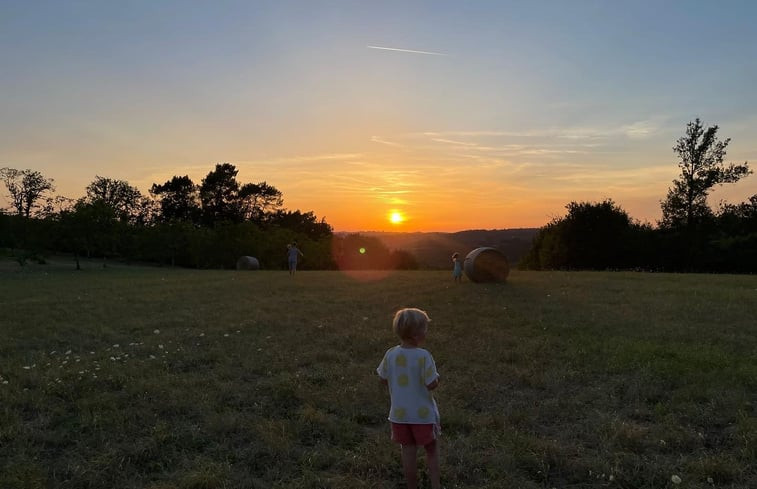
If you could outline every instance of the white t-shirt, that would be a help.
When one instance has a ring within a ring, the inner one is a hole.
[[[388,418],[391,422],[406,424],[431,424],[440,425],[439,414],[437,406],[431,392],[425,387],[439,378],[435,363],[432,356],[427,350],[420,348],[406,348],[399,345],[388,350],[377,369],[378,376],[387,381],[390,390],[391,404],[390,413]]]

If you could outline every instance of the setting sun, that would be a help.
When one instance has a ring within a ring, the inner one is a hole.
[[[403,216],[400,212],[396,211],[392,211],[389,215],[389,221],[393,224],[399,224],[403,222],[405,220]]]

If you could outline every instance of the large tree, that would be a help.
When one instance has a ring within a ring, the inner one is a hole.
[[[283,195],[277,188],[263,181],[255,184],[249,183],[242,186],[239,190],[239,195],[241,211],[244,219],[259,223],[263,221],[269,216],[278,211],[280,211],[283,205]]]
[[[7,167],[0,169],[0,177],[8,190],[11,203],[17,214],[28,218],[36,207],[46,192],[55,190],[53,184],[54,180],[44,177],[40,172],[31,170],[19,170]]]
[[[557,218],[542,228],[534,239],[531,250],[522,260],[521,267],[535,269],[593,269],[626,268],[634,266],[639,250],[633,249],[646,229],[643,225],[634,222],[626,212],[609,198],[599,203],[585,202],[571,202],[565,207],[568,211],[566,216]]]
[[[331,236],[333,233],[333,229],[325,220],[325,218],[318,219],[312,211],[303,213],[299,210],[293,211],[280,210],[270,215],[269,222],[278,225],[282,227],[307,236],[311,239],[317,240]]]
[[[236,179],[238,171],[235,166],[229,163],[216,164],[218,165],[202,180],[199,191],[204,223],[210,225],[224,221],[237,222],[241,221],[241,212],[239,198],[239,184]]]
[[[87,186],[85,202],[90,203],[100,203],[112,209],[116,218],[122,222],[142,223],[148,219],[149,209],[149,201],[141,193],[137,188],[132,186],[126,181],[96,176],[95,180]]]
[[[161,220],[165,222],[179,221],[194,222],[198,220],[200,215],[199,194],[198,188],[188,176],[174,176],[171,180],[167,181],[163,185],[153,184],[150,190],[151,194],[159,199],[161,212]]]
[[[713,214],[707,203],[707,197],[714,186],[736,182],[751,173],[747,161],[740,165],[723,163],[730,138],[720,141],[717,137],[718,125],[705,128],[698,117],[696,120],[687,124],[685,135],[677,140],[677,144],[673,148],[679,159],[678,165],[681,170],[679,178],[673,181],[673,186],[669,189],[665,200],[661,202],[662,214],[661,226],[667,228],[680,228],[691,229]]]

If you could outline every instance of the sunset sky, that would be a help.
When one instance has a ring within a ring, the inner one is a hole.
[[[38,170],[55,180],[58,194],[78,198],[96,175],[128,181],[146,194],[152,183],[162,183],[176,175],[188,175],[197,183],[221,161],[236,165],[241,183],[266,181],[283,192],[285,206],[322,216],[337,230],[453,231],[476,228],[537,227],[564,213],[567,202],[613,199],[635,219],[655,223],[660,217],[660,202],[678,171],[672,147],[690,121],[699,116],[706,125],[720,125],[720,139],[732,138],[726,161],[757,163],[757,1],[424,1],[56,1],[0,0],[0,167]],[[757,174],[716,192],[710,201],[740,202],[757,192]]]

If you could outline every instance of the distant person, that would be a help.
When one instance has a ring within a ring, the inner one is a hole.
[[[401,458],[408,489],[417,489],[417,448],[422,445],[425,449],[427,466],[432,489],[440,489],[440,470],[438,440],[441,432],[439,412],[431,391],[439,385],[439,376],[432,355],[426,350],[419,347],[426,338],[430,319],[424,311],[416,308],[405,308],[396,312],[393,321],[393,330],[400,338],[401,344],[390,348],[385,354],[377,370],[381,382],[389,387],[391,406],[388,418],[391,424],[391,439],[401,445]]]
[[[294,275],[296,273],[298,258],[300,256],[304,257],[304,254],[298,249],[296,240],[292,243],[287,245],[288,265],[290,275]]]
[[[452,256],[453,268],[453,278],[456,283],[461,283],[462,279],[462,264],[459,259],[459,255],[456,251]]]

